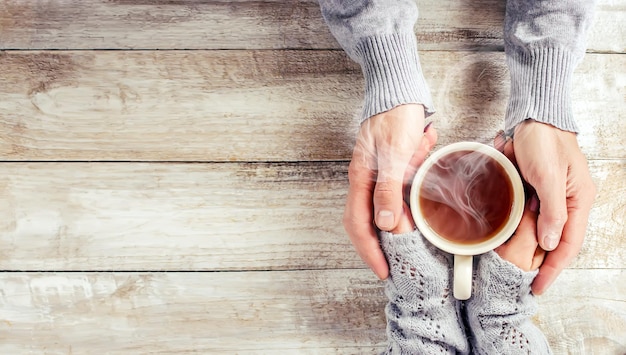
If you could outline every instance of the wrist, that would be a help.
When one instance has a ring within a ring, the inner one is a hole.
[[[484,314],[497,315],[500,311],[509,314],[515,313],[523,309],[522,305],[526,305],[530,306],[529,311],[534,312],[535,303],[531,291],[531,285],[539,270],[529,271],[524,271],[512,263],[503,259],[496,253],[492,251],[480,256],[475,271],[475,278],[472,297],[468,302],[468,306],[472,314]]]
[[[365,80],[365,97],[363,110],[362,121],[370,117],[389,110],[399,105],[411,103],[423,104],[427,115],[434,112],[431,94],[427,86],[421,67],[417,50],[417,42],[413,33],[381,35],[364,38],[357,46],[355,54],[359,57]]]
[[[574,69],[579,59],[575,53],[562,48],[534,48],[524,51],[513,51],[507,52],[507,62],[509,67],[511,82],[510,97],[506,113],[505,125],[507,133],[511,133],[516,126],[527,119],[532,119],[536,121],[549,124],[566,131],[577,132],[578,129],[574,119],[571,98],[571,85]]]
[[[390,353],[469,353],[467,338],[459,315],[458,304],[452,296],[450,284],[451,268],[451,257],[437,249],[424,239],[418,230],[407,233],[397,234],[382,231],[380,235],[381,244],[390,266],[390,274],[385,287],[385,293],[388,298],[388,303],[385,309]]]

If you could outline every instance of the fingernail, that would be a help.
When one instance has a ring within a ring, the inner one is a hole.
[[[530,211],[537,213],[539,210],[539,202],[538,198],[536,194],[533,194],[530,198],[528,202]]]
[[[544,237],[544,243],[543,243],[546,249],[546,251],[550,251],[555,249],[556,248],[558,244],[560,239],[558,235],[553,234],[549,234]]]
[[[432,121],[427,124],[426,125],[424,128],[424,132],[425,132],[430,128],[433,123],[433,121]]]
[[[378,213],[376,220],[376,225],[382,230],[388,230],[392,228],[394,224],[394,217],[392,212],[387,210],[383,210]]]

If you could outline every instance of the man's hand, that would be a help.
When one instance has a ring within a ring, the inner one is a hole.
[[[403,204],[403,190],[436,141],[436,132],[430,127],[424,136],[424,106],[415,104],[399,106],[370,118],[363,122],[358,135],[348,173],[350,184],[343,221],[344,226],[358,254],[380,279],[387,279],[389,271],[387,263],[379,244],[376,228],[390,232],[395,229],[404,213]]]
[[[540,202],[537,223],[537,236],[539,245],[548,252],[546,257],[532,286],[534,294],[542,294],[552,283],[564,268],[568,266],[579,252],[582,246],[591,207],[595,198],[596,191],[588,169],[587,162],[579,147],[574,133],[563,131],[552,126],[531,120],[527,120],[516,127],[513,143],[515,159],[523,177],[535,190]]]
[[[537,221],[539,206],[539,201],[533,190],[530,198],[526,201],[524,211],[520,222],[515,232],[508,241],[494,250],[502,258],[512,263],[524,271],[532,271],[538,269],[545,258],[546,251],[539,247],[537,239]],[[517,167],[517,164],[514,153],[513,141],[505,139],[503,131],[495,138],[494,147],[500,151]]]

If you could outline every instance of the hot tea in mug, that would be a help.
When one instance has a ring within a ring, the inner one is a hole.
[[[511,213],[513,197],[513,190],[511,182],[503,167],[493,158],[481,152],[465,150],[453,152],[442,157],[426,171],[419,193],[419,202],[424,220],[437,234],[455,243],[474,244],[482,242],[493,237],[503,228]]]
[[[418,170],[411,186],[410,199],[410,207],[413,218],[422,235],[438,248],[454,255],[453,293],[455,298],[463,300],[471,297],[472,267],[473,256],[490,251],[501,245],[513,234],[521,219],[524,206],[524,192],[521,177],[512,163],[501,153],[495,149],[484,144],[471,142],[459,142],[441,148],[428,157]]]

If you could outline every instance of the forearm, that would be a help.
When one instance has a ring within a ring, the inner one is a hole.
[[[506,131],[510,134],[517,124],[527,119],[532,119],[549,124],[564,130],[578,132],[573,116],[570,91],[573,73],[575,68],[584,55],[586,46],[586,34],[592,22],[595,1],[585,0],[553,0],[543,1],[521,0],[507,0],[504,33],[505,49],[511,77],[511,94],[506,115]]]
[[[332,33],[345,51],[351,58],[361,65],[365,80],[365,96],[362,120],[402,104],[415,103],[424,105],[427,113],[433,112],[432,99],[420,66],[414,29],[418,14],[415,0],[386,0],[360,1],[320,0],[322,14]]]
[[[547,341],[541,331],[532,323],[531,318],[536,312],[536,302],[530,288],[532,282],[537,272],[525,272],[514,265],[502,259],[493,251],[480,256],[476,268],[473,295],[466,303],[467,320],[472,333],[472,343],[473,351],[477,354],[551,354]]]
[[[388,346],[385,354],[468,354],[469,348],[458,313],[458,303],[452,296],[450,288],[450,257],[426,242],[418,231],[397,235],[385,232],[381,232],[381,244],[390,265],[390,276],[387,281],[385,291],[389,301],[386,307]]]

